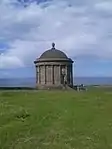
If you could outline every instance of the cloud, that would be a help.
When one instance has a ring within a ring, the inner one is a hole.
[[[112,59],[112,44],[111,40],[112,36],[112,21],[111,17],[112,13],[112,2],[109,0],[68,0],[55,0],[38,3],[34,2],[30,3],[29,7],[24,7],[16,0],[0,0],[0,43],[2,41],[8,45],[8,48],[0,58],[0,66],[1,68],[23,67],[29,65],[33,65],[33,61],[34,61],[36,57],[39,57],[41,53],[50,48],[52,42],[56,42],[56,47],[66,52],[68,56],[73,57],[79,57],[83,55],[86,56],[94,56],[98,58],[105,59]]]
[[[3,55],[5,54],[1,54],[0,59],[0,68],[8,68],[8,67],[12,68],[16,68],[18,66],[23,67],[24,65],[22,62],[18,57],[9,55],[7,54]]]

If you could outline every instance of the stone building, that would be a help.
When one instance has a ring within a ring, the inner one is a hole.
[[[72,67],[73,63],[72,59],[68,58],[65,53],[61,51],[56,49],[54,43],[52,43],[52,48],[46,51],[38,58],[34,61],[34,62],[36,69],[36,85],[38,89],[58,88],[63,88],[65,86],[73,87],[73,72]]]

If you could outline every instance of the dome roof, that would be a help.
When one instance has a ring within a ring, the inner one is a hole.
[[[63,52],[57,49],[55,49],[55,43],[52,43],[52,48],[46,51],[38,58],[34,61],[35,65],[36,63],[45,62],[68,62],[66,63],[70,62],[68,63],[73,63],[72,59],[68,58],[66,54]]]
[[[51,49],[46,51],[41,55],[39,59],[50,59],[50,58],[54,59],[52,58],[57,59],[55,58],[62,59],[68,59],[68,58],[65,53],[59,50],[55,49],[55,45],[56,44],[52,43],[52,48]]]

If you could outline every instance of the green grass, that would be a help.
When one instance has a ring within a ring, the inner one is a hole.
[[[68,91],[70,92],[64,91],[1,91],[0,94],[0,149],[112,149],[112,89],[105,88],[99,89],[98,88],[94,89],[90,88],[90,90],[84,92]]]

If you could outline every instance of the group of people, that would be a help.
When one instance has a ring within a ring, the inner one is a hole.
[[[78,91],[83,90],[87,90],[87,89],[82,83],[81,85],[77,85],[73,87]]]

